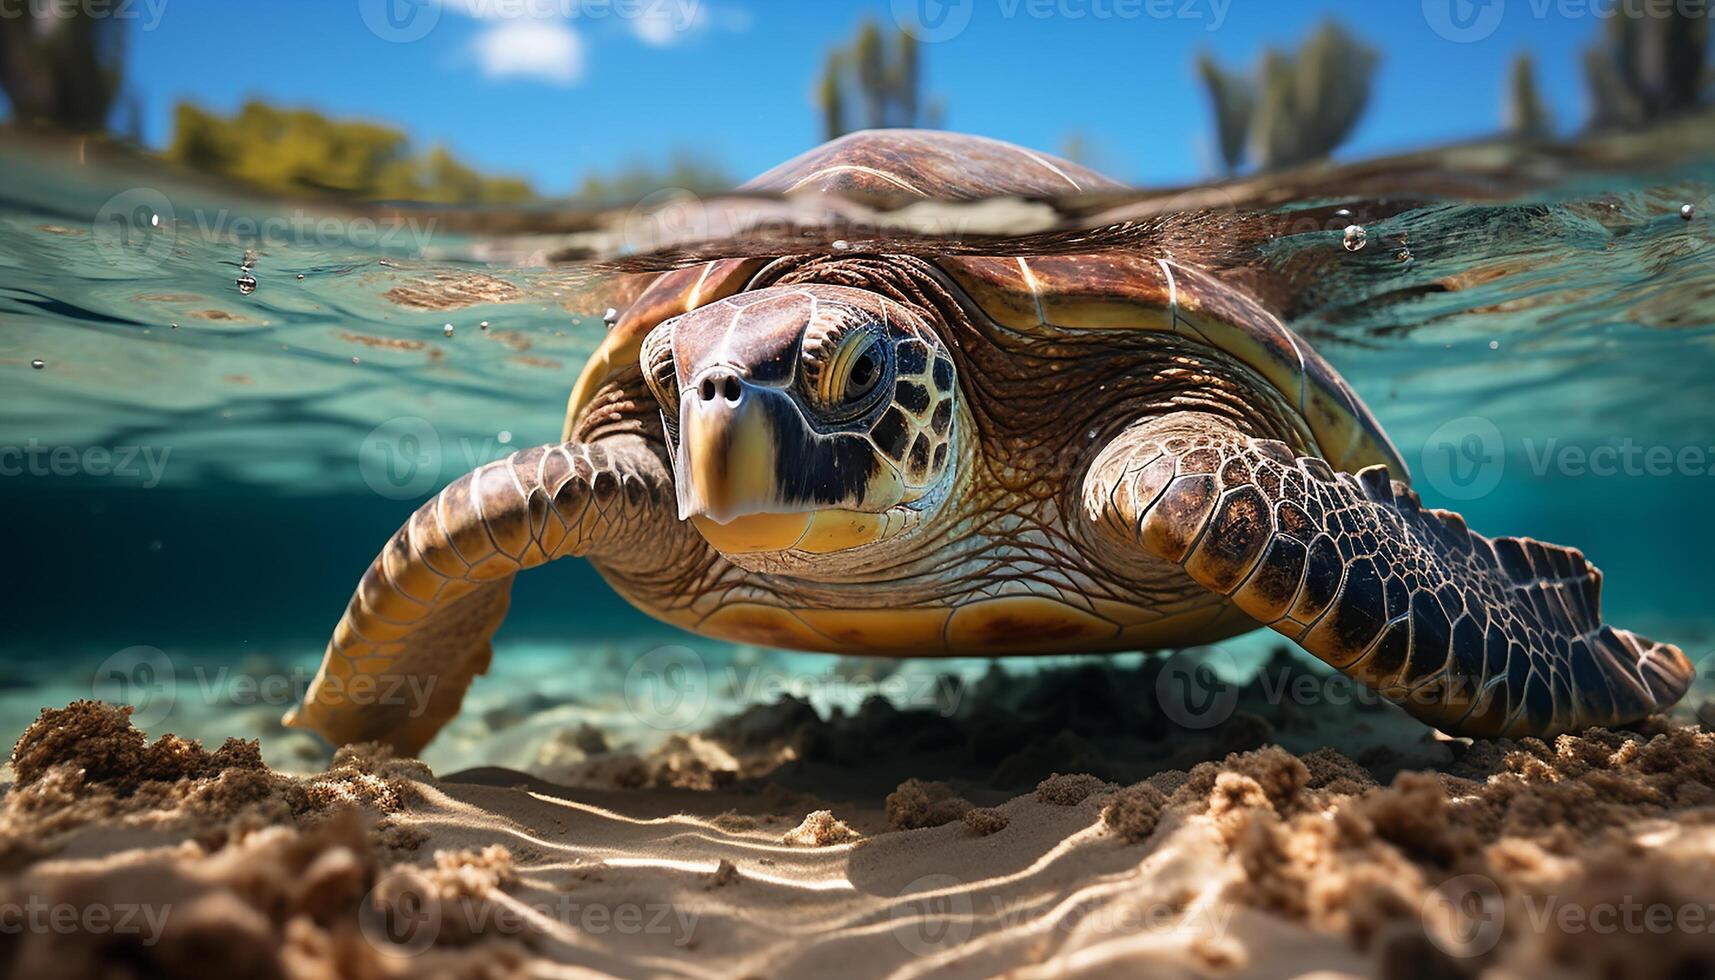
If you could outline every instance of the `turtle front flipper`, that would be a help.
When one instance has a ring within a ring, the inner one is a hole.
[[[515,573],[564,556],[598,556],[617,568],[644,570],[666,559],[684,532],[675,517],[672,481],[658,448],[639,438],[613,438],[590,444],[569,443],[536,447],[483,466],[453,482],[411,516],[366,571],[335,630],[302,705],[288,713],[285,724],[317,732],[336,744],[374,740],[387,742],[403,753],[414,754],[455,714],[472,679],[488,669],[491,639],[505,614]]]
[[[1282,442],[1249,438],[1222,419],[1197,413],[1177,413],[1137,423],[1098,454],[1084,485],[1085,512],[1102,531],[1182,566],[1199,584],[1229,597],[1245,612],[1445,733],[1475,736],[1545,736],[1589,726],[1628,724],[1671,705],[1687,691],[1694,670],[1680,649],[1602,624],[1599,612],[1600,573],[1578,551],[1521,538],[1489,539],[1469,531],[1459,514],[1421,507],[1416,495],[1378,464],[1353,475],[1334,471],[1319,457],[1297,457]]]

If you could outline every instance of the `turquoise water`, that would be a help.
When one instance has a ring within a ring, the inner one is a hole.
[[[137,648],[162,651],[180,678],[178,702],[151,725],[209,735],[270,733],[285,696],[234,691],[227,669],[303,682],[362,568],[417,503],[475,464],[558,437],[568,387],[604,330],[597,280],[587,267],[539,263],[551,239],[494,241],[445,229],[430,211],[391,224],[296,210],[159,172],[86,164],[63,152],[0,158],[0,446],[8,447],[0,489],[14,574],[7,576],[0,734],[9,738],[38,707],[103,689],[91,677],[114,657],[134,666]],[[1577,545],[1605,570],[1608,620],[1706,656],[1715,646],[1708,566],[1715,549],[1715,199],[1715,161],[1695,161],[1648,173],[1568,173],[1502,201],[1442,199],[1386,208],[1326,197],[1287,205],[1319,216],[1263,246],[1263,263],[1289,283],[1291,322],[1347,376],[1396,440],[1427,502],[1460,510],[1476,529]],[[688,643],[720,662],[789,664],[804,676],[828,676],[834,658],[787,656],[690,639],[633,612],[578,562],[523,575],[497,646],[496,677],[479,684],[471,717],[534,692],[570,712],[617,689],[630,662],[663,643]],[[438,748],[449,761],[482,761],[506,750],[476,728]],[[1343,203],[1368,220],[1366,248],[1348,253],[1325,211]],[[1269,645],[1263,636],[1234,645],[1247,652]],[[949,665],[974,676],[983,664]]]

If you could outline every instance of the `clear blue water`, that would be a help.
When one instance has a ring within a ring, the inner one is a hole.
[[[568,387],[604,330],[587,268],[473,261],[490,243],[423,224],[394,230],[317,217],[157,173],[89,165],[64,152],[0,160],[0,447],[12,448],[0,486],[8,555],[0,723],[7,738],[39,707],[89,692],[95,668],[134,646],[164,650],[180,671],[233,665],[305,680],[359,573],[389,533],[429,494],[476,463],[558,437]],[[1266,260],[1283,271],[1314,258],[1315,273],[1295,279],[1292,322],[1339,368],[1379,416],[1410,463],[1426,502],[1461,510],[1474,528],[1577,545],[1605,570],[1609,621],[1681,644],[1697,660],[1715,649],[1708,566],[1715,551],[1715,160],[1647,173],[1568,174],[1510,201],[1424,203],[1368,225],[1368,247],[1345,253],[1338,229],[1315,226],[1269,243]],[[523,575],[497,647],[497,675],[474,695],[493,705],[534,687],[573,699],[615,686],[629,662],[662,642],[695,642],[711,656],[745,661],[777,655],[691,640],[632,611],[578,562]],[[200,700],[245,708],[204,717],[182,703],[156,725],[247,735],[268,731],[281,704],[205,691]],[[450,310],[412,308],[408,298],[440,278],[474,284],[478,301]],[[831,658],[786,658],[807,674],[826,674]],[[170,220],[143,230],[135,215],[166,211]],[[257,287],[247,294],[234,283],[247,268]]]

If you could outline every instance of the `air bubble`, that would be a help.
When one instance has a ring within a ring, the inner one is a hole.
[[[604,311],[602,318],[608,329],[612,329],[616,324],[619,317],[619,312],[615,309],[610,307]]]
[[[1368,239],[1367,231],[1362,225],[1352,224],[1344,229],[1342,242],[1345,249],[1350,252],[1356,252],[1364,248]]]
[[[237,277],[235,283],[240,293],[244,295],[248,295],[252,293],[257,289],[258,283],[255,277],[247,271],[241,271]]]
[[[46,367],[45,361],[41,359],[33,359],[31,362],[32,369],[41,370]]]
[[[1686,203],[1681,205],[1679,212],[1680,217],[1685,220],[1690,221],[1695,217],[1696,209],[1694,204]]]
[[[450,338],[454,336],[455,329],[453,323],[446,323],[443,328],[443,335],[448,338]]]

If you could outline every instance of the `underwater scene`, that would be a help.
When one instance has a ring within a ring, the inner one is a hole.
[[[0,506],[15,562],[0,641],[0,732],[13,748],[0,807],[0,973],[13,976],[1095,976],[1692,977],[1715,973],[1715,625],[1706,570],[1715,534],[1715,116],[1707,104],[1707,13],[1696,5],[1410,4],[1371,20],[1358,4],[832,4],[788,13],[763,4],[326,3],[235,18],[329,60],[315,71],[379,87],[360,100],[220,54],[205,68],[183,63],[227,12],[187,0],[181,8],[0,12],[0,374]],[[1137,117],[1071,108],[1063,125],[1047,94],[1007,107],[967,58],[1094,55],[1122,27],[1163,59],[1176,104],[1136,143]],[[633,47],[682,84],[726,46],[756,45],[744,99],[790,87],[791,127],[646,78],[628,96],[617,63]],[[523,149],[551,101],[592,99],[636,162],[535,136],[571,190]],[[1484,80],[1410,97],[1411,73],[1447,60]],[[431,80],[413,94],[374,76],[408,53]],[[704,137],[710,111],[765,138]],[[706,103],[663,110],[653,139],[637,114],[669,97]]]

